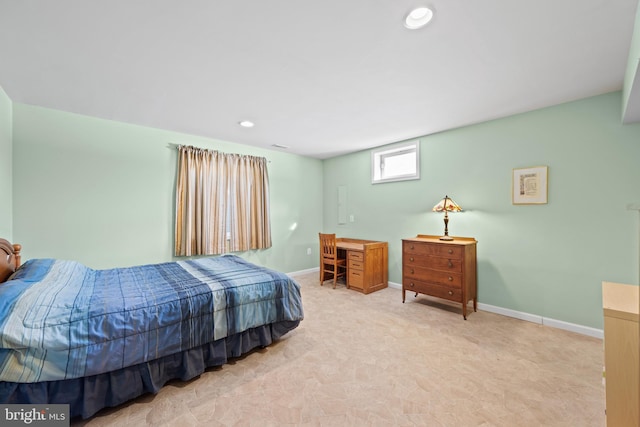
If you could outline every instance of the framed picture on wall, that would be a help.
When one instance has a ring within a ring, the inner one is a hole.
[[[547,204],[548,170],[548,166],[537,166],[539,167],[521,168],[513,169],[512,184],[512,204]]]

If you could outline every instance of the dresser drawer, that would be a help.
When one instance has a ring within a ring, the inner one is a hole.
[[[457,302],[462,302],[462,292],[461,288],[454,288],[410,279],[406,278],[403,282],[403,290],[425,294],[449,300]]]
[[[364,269],[364,264],[362,261],[350,259],[348,261],[348,268],[351,272],[351,270],[356,270],[363,271]]]
[[[364,262],[364,254],[363,252],[355,251],[349,251],[348,254],[348,260],[352,260],[357,261]]]
[[[462,272],[462,259],[452,258],[447,258],[432,256],[420,255],[404,254],[404,265],[409,266],[418,266],[427,268],[460,273]]]
[[[463,257],[464,251],[464,247],[450,244],[413,242],[408,241],[403,243],[403,251],[405,255],[428,255],[446,257],[460,259]]]
[[[403,266],[403,277],[407,279],[414,279],[420,281],[428,282],[445,286],[460,288],[462,287],[462,274],[435,270],[425,268],[410,266]]]

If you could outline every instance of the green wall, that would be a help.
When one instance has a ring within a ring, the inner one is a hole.
[[[352,237],[389,241],[389,280],[401,284],[401,239],[421,234],[442,234],[443,216],[430,211],[446,193],[462,206],[466,212],[450,215],[450,235],[475,237],[478,241],[478,294],[481,303],[589,327],[602,328],[601,284],[602,280],[637,284],[639,267],[639,215],[637,210],[629,210],[627,205],[640,203],[640,124],[621,125],[621,91],[423,137],[421,141],[421,180],[371,185],[370,180],[370,151],[364,151],[324,161],[324,231]],[[511,200],[511,178],[513,168],[549,166],[548,205],[512,205]],[[340,184],[347,186],[347,209],[356,221],[337,225],[337,188]]]
[[[479,303],[601,329],[601,281],[638,283],[640,214],[627,206],[640,206],[640,124],[621,126],[621,91],[421,138],[421,180],[371,185],[370,180],[370,150],[322,161],[254,147],[93,118],[11,102],[0,92],[0,172],[10,180],[13,168],[13,187],[0,185],[2,194],[13,192],[12,202],[0,207],[4,235],[24,245],[25,258],[46,257],[77,259],[92,267],[103,268],[173,260],[173,232],[176,144],[189,144],[223,151],[265,156],[270,160],[273,248],[241,254],[251,261],[289,272],[317,267],[317,231],[334,232],[338,235],[389,241],[390,281],[400,283],[401,239],[421,234],[441,234],[443,227],[442,216],[429,210],[446,193],[464,207],[466,212],[451,215],[450,234],[478,238]],[[511,178],[513,167],[549,166],[549,204],[534,206],[511,205]],[[356,221],[337,225],[337,186],[347,185],[347,211]]]
[[[12,211],[13,207],[12,178],[12,102],[0,86],[0,237],[12,240]]]
[[[322,164],[320,160],[199,137],[94,118],[53,110],[13,103],[14,240],[22,244],[25,258],[48,257],[78,260],[96,269],[167,261],[173,259],[174,194],[178,143],[229,152],[265,156],[269,162],[273,247],[267,250],[246,252],[241,255],[248,260],[287,272],[318,267],[317,233],[322,224],[322,201],[318,196],[322,191]],[[312,256],[305,253],[308,246],[314,250]]]

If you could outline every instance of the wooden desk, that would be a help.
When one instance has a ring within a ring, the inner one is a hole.
[[[608,282],[603,282],[602,287],[604,322],[604,342],[606,410],[606,420],[608,426],[623,427],[630,426],[637,427],[639,423],[639,409],[638,405],[640,393],[639,382],[639,348],[638,344],[639,334],[639,286]]]
[[[337,238],[337,246],[338,250],[346,251],[347,267],[346,283],[348,288],[356,290],[366,294],[388,287],[388,243],[386,242],[347,238]]]

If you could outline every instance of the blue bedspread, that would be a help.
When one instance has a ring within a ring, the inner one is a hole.
[[[108,372],[193,348],[258,326],[280,321],[295,321],[304,318],[299,285],[285,274],[254,265],[236,256],[227,256],[105,270],[94,270],[74,261],[39,259],[27,261],[8,282],[0,285],[0,381],[28,383],[76,378]]]

